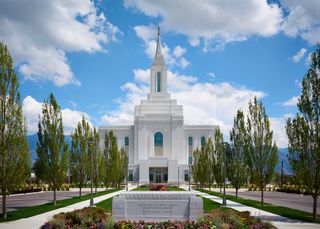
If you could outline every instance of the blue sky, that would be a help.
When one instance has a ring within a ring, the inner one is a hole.
[[[94,125],[115,125],[132,123],[134,105],[147,95],[149,88],[149,70],[155,50],[156,27],[160,24],[162,46],[169,71],[168,80],[170,93],[184,108],[185,124],[218,124],[227,137],[237,109],[246,110],[249,99],[256,95],[264,103],[271,121],[275,139],[280,147],[285,147],[287,143],[284,126],[286,118],[295,114],[297,97],[301,93],[300,83],[309,66],[308,56],[315,50],[317,42],[320,38],[320,1],[314,0],[299,1],[295,0],[266,1],[262,0],[199,1],[183,0],[171,1],[167,0],[153,1],[142,0],[106,1],[91,2],[86,0],[48,1],[15,1],[3,0],[0,12],[0,37],[8,46],[13,58],[16,70],[20,78],[23,107],[28,125],[29,134],[36,133],[38,116],[41,111],[41,103],[52,91],[62,108],[65,130],[69,135],[83,114]]]

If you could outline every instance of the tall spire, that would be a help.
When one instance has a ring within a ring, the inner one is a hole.
[[[161,48],[160,33],[160,26],[158,26],[157,42],[156,52],[155,56],[160,56],[161,54]]]

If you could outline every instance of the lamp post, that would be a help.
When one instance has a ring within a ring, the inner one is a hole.
[[[224,163],[224,169],[223,167],[224,171],[223,173],[224,177],[224,183],[223,198],[222,205],[225,206],[227,205],[226,198],[226,156],[228,148],[228,146],[229,146],[227,142],[224,142],[224,148],[223,157],[224,161],[223,165]]]
[[[126,177],[126,191],[128,191],[128,172],[127,170]]]
[[[191,191],[191,170],[192,160],[192,156],[189,156],[188,164],[189,168],[188,180],[189,182],[189,191]]]
[[[179,189],[179,184],[180,176],[179,178],[180,174],[180,167],[178,165],[178,187]]]
[[[90,156],[91,163],[90,164],[90,169],[91,185],[91,194],[90,203],[90,207],[94,207],[93,192],[93,149],[91,148]],[[94,145],[94,144],[91,140],[89,143],[89,147],[91,147]]]

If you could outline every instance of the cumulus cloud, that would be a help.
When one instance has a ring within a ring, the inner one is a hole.
[[[281,104],[284,106],[296,106],[298,102],[300,96],[293,96],[293,97],[286,101]]]
[[[86,0],[77,0],[79,1],[68,0],[48,1],[36,0],[17,1],[6,0],[1,1],[0,14],[0,40],[2,40],[7,44],[16,64],[27,80],[41,81],[46,80],[52,81],[57,86],[62,86],[68,84],[80,85],[80,81],[76,79],[71,69],[66,56],[66,52],[74,52],[83,51],[87,52],[104,51],[103,44],[107,44],[111,41],[117,41],[117,35],[122,33],[118,28],[109,22],[103,13],[98,13],[96,7],[92,1]]]
[[[288,12],[288,16],[284,20],[284,24],[283,22],[282,28],[285,34],[290,37],[295,37],[299,36],[307,41],[312,45],[314,45],[319,42],[320,34],[320,1],[316,0],[306,0],[302,1],[298,0],[280,0],[281,4],[284,9]]]
[[[23,111],[25,118],[26,116],[26,121],[28,129],[28,134],[35,134],[38,130],[38,126],[39,118],[42,114],[42,103],[30,96],[28,96],[23,99],[22,106]],[[64,134],[69,135],[76,127],[78,123],[82,118],[83,115],[87,120],[90,120],[90,116],[86,113],[81,111],[74,110],[68,109],[70,108],[61,109],[64,128]],[[93,125],[89,122],[91,126]]]
[[[305,48],[301,48],[296,54],[292,56],[292,60],[294,63],[298,63],[304,56],[307,50]]]
[[[129,9],[133,8],[151,17],[161,17],[161,25],[164,29],[188,36],[189,45],[196,46],[200,44],[200,40],[204,40],[204,51],[209,51],[223,48],[226,43],[245,40],[252,35],[257,35],[266,37],[271,36],[279,32],[282,19],[282,10],[277,4],[268,4],[266,0],[255,0],[243,1],[233,0],[229,1],[211,0],[205,0],[200,2],[189,0],[178,0],[174,1],[166,0],[153,1],[143,0],[124,0],[125,7]]]
[[[199,82],[197,77],[193,76],[184,75],[174,72],[168,71],[168,90],[171,94],[171,97],[178,100],[178,104],[183,105],[184,113],[184,124],[206,124],[219,125],[225,136],[228,136],[233,124],[233,119],[238,109],[243,109],[246,113],[249,99],[256,96],[260,99],[267,95],[262,91],[257,91],[248,89],[244,87],[237,87],[225,82],[221,83],[203,83]],[[134,118],[133,113],[135,105],[140,104],[140,99],[146,99],[147,95],[150,91],[149,83],[150,83],[150,69],[133,69],[135,82],[129,82],[120,87],[124,92],[124,96],[117,99],[118,107],[114,110],[104,115],[100,118],[102,122],[108,125],[121,125],[128,124],[132,125]],[[285,132],[285,121],[288,115],[278,118],[274,117],[270,117],[271,128],[274,133],[274,138],[279,148],[287,147],[287,138]]]
[[[156,30],[154,26],[152,25],[146,26],[141,25],[133,27],[137,36],[143,40],[144,42],[145,47],[145,51],[147,55],[150,59],[153,59],[155,55],[157,43],[156,42]],[[183,55],[185,54],[187,50],[179,45],[175,46],[172,51],[165,43],[161,45],[161,50],[165,60],[166,64],[170,65],[174,65],[178,66],[182,68],[186,68],[190,63]]]

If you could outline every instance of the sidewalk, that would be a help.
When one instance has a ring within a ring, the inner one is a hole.
[[[59,213],[62,212],[68,212],[86,207],[88,207],[90,203],[90,200],[86,200],[78,203],[61,208],[48,212],[31,217],[9,222],[0,223],[0,229],[24,229],[28,228],[33,229],[37,229],[39,228],[54,215]],[[114,196],[119,195],[120,193],[125,191],[126,190],[121,190],[119,191],[107,194],[106,195],[94,198],[94,203],[97,203],[110,198]],[[129,189],[132,188],[129,185]]]
[[[310,223],[305,222],[291,219],[281,216],[265,211],[255,208],[240,204],[240,203],[235,202],[227,200],[227,205],[226,207],[234,209],[238,211],[249,211],[251,215],[252,216],[257,217],[265,221],[267,221],[271,223],[275,226],[280,229],[303,228],[318,229],[320,228],[320,224]],[[191,191],[197,195],[204,197],[220,204],[222,204],[222,198],[207,194],[199,191],[193,190]]]

